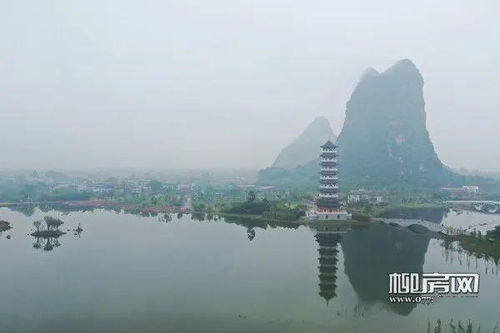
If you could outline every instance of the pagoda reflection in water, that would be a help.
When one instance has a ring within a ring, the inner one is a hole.
[[[406,228],[395,227],[379,223],[371,223],[366,226],[358,226],[352,229],[350,224],[338,224],[327,221],[308,224],[312,231],[318,247],[318,263],[317,267],[319,296],[325,300],[327,306],[337,295],[337,284],[339,261],[343,257],[343,273],[363,306],[369,307],[381,303],[386,310],[405,316],[409,315],[417,305],[408,303],[402,304],[390,303],[388,299],[388,274],[396,272],[415,272],[422,273],[428,245],[433,234],[417,234]],[[267,221],[236,218],[224,218],[225,223],[233,223],[243,226],[249,240],[253,240],[255,236],[255,230],[279,227],[297,229],[299,224],[277,224]]]
[[[319,246],[318,249],[318,258],[319,264],[318,268],[319,272],[319,295],[326,301],[327,305],[336,295],[336,290],[337,286],[336,282],[337,278],[337,270],[339,246],[342,236],[348,229],[344,227],[329,225],[316,225],[312,228],[316,231],[315,238]]]

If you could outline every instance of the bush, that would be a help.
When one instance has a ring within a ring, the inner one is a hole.
[[[225,210],[227,213],[238,214],[247,214],[258,215],[262,214],[270,209],[271,205],[267,200],[257,200],[255,201],[247,201],[240,203],[234,204]]]
[[[286,211],[282,211],[278,210],[267,211],[262,214],[265,218],[280,220],[293,221],[298,220],[300,217],[305,215],[305,212],[297,209],[293,209],[293,210]]]
[[[84,192],[71,189],[61,189],[63,190],[58,190],[51,193],[46,194],[42,195],[42,201],[71,201],[88,200],[92,197],[92,193],[88,192]]]
[[[352,219],[361,222],[367,222],[371,219],[370,218],[368,215],[366,215],[359,213],[353,213],[352,215]]]
[[[487,231],[486,236],[486,238],[495,241],[500,241],[500,226],[496,226],[493,230]]]

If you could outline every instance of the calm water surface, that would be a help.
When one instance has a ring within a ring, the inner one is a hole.
[[[158,217],[146,217],[101,210],[90,212],[43,212],[37,209],[30,216],[1,207],[0,218],[12,223],[13,229],[0,235],[0,332],[288,332],[426,332],[428,321],[470,320],[481,325],[481,332],[492,332],[500,316],[500,278],[497,265],[492,260],[478,259],[460,250],[444,250],[443,241],[428,234],[418,234],[406,229],[379,224],[365,228],[340,232],[299,227],[272,226],[239,220],[198,221],[185,216],[167,221]],[[481,272],[480,296],[476,298],[441,298],[429,305],[391,304],[387,301],[388,274],[394,272]],[[56,240],[37,240],[28,234],[34,230],[32,222],[45,215],[57,216],[66,222],[62,229],[68,233]],[[500,216],[451,212],[439,222],[466,227],[483,224],[500,224]],[[332,244],[337,246],[337,252],[327,254],[319,249]],[[84,230],[79,236],[73,231],[79,224]]]

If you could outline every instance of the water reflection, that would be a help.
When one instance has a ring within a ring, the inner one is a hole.
[[[0,237],[4,231],[7,231],[11,229],[12,228],[9,222],[2,220],[0,220]],[[10,235],[7,235],[7,239],[10,239]]]
[[[61,220],[50,216],[45,216],[43,221],[38,220],[33,222],[33,224],[36,229],[31,235],[36,239],[33,244],[33,248],[37,249],[41,249],[44,251],[51,251],[55,248],[61,246],[59,239],[61,236],[67,234],[59,229],[65,223]]]
[[[33,214],[35,213],[35,209],[38,208],[42,209],[41,208],[36,206],[37,205],[13,205],[9,207],[10,210],[22,213],[24,215],[29,217],[34,215]]]
[[[234,326],[225,331],[251,328],[253,318],[284,323],[288,319],[296,331],[349,331],[348,325],[360,324],[359,332],[391,331],[398,325],[412,332],[423,332],[428,321],[457,319],[471,317],[489,328],[496,323],[497,305],[498,267],[490,260],[484,268],[485,256],[478,258],[484,247],[473,248],[478,254],[468,254],[458,241],[447,242],[433,234],[417,234],[406,228],[374,223],[364,228],[336,230],[338,225],[316,225],[310,228],[293,224],[281,224],[260,220],[203,216],[204,221],[210,220],[218,222],[197,222],[185,216],[179,221],[174,213],[146,219],[122,213],[116,214],[98,209],[92,214],[75,213],[65,217],[54,211],[44,214],[37,210],[34,218],[25,218],[16,213],[1,211],[3,217],[13,223],[13,241],[1,242],[5,284],[1,293],[13,302],[0,302],[0,332],[27,332],[24,322],[38,328],[55,320],[48,316],[43,323],[37,317],[40,310],[38,302],[49,292],[57,294],[61,287],[74,288],[48,308],[47,313],[68,322],[86,332],[99,320],[94,313],[104,316],[110,308],[118,315],[94,331],[116,331],[110,322],[130,327],[130,331],[152,328],[142,313],[151,313],[152,317],[170,320],[177,310],[190,314],[184,321],[193,322],[202,318],[215,318],[219,312],[229,313],[227,317],[216,318],[218,322],[228,322],[228,318],[237,318]],[[488,276],[482,276],[481,304],[473,299],[465,301],[447,299],[445,303],[423,306],[408,304],[389,304],[387,300],[388,274],[397,271],[418,272],[440,270],[461,272],[458,262],[467,266],[467,271],[487,272]],[[67,223],[58,228],[67,233],[57,236],[38,233],[34,235],[32,221],[50,214],[61,217]],[[24,318],[12,317],[12,326],[5,326],[6,311],[26,314]],[[34,287],[30,277],[37,275],[44,284],[44,288]],[[39,261],[39,252],[31,248],[32,242],[34,248],[52,254]],[[74,314],[88,321],[75,323],[71,318]],[[203,326],[209,331],[224,331],[212,327],[210,322]],[[259,331],[272,331],[269,325]],[[139,318],[141,325],[129,318]],[[53,278],[63,276],[63,280]],[[315,322],[324,324],[313,326]]]
[[[338,251],[339,253],[338,244],[340,243],[342,234],[347,232],[348,228],[344,227],[335,226],[317,225],[310,228],[316,231],[315,238],[318,245],[318,260],[319,264],[318,268],[319,272],[318,276],[319,280],[319,295],[326,301],[327,307],[329,303],[336,295],[337,283],[336,285],[337,277]]]
[[[373,224],[368,228],[349,232],[342,236],[342,248],[344,255],[344,261],[345,271],[353,288],[362,301],[369,305],[381,302],[391,311],[406,316],[415,308],[417,304],[393,304],[388,301],[388,274],[396,272],[409,272],[422,273],[425,258],[430,238],[425,235],[416,234],[407,229],[392,227],[381,224]]]
[[[481,241],[482,247],[474,247],[467,243],[459,241],[452,241],[448,238],[444,238],[439,242],[442,247],[442,254],[446,262],[452,264],[457,262],[460,266],[464,266],[468,270],[481,271],[485,274],[491,274],[498,275],[500,266],[500,254],[498,250],[499,245],[485,240]],[[490,248],[495,247],[494,250]]]
[[[162,222],[167,223],[172,221],[172,217],[171,214],[167,213],[165,213],[158,216],[158,221]]]
[[[451,244],[449,240],[437,233],[421,233],[413,231],[409,228],[391,226],[381,223],[375,223],[362,227],[351,229],[346,226],[336,226],[335,224],[310,226],[314,233],[314,238],[318,245],[318,278],[319,296],[324,299],[327,305],[337,296],[337,275],[339,260],[339,251],[343,252],[345,272],[351,285],[362,303],[355,308],[355,312],[362,312],[366,309],[379,304],[389,311],[406,317],[416,308],[417,304],[407,303],[402,304],[390,303],[388,297],[388,274],[396,272],[410,272],[423,273],[425,258],[431,238],[437,239],[446,251],[455,250],[459,252],[467,252],[469,263],[473,255],[476,260],[476,269],[478,259],[489,259],[477,249],[473,252],[463,250],[459,243]],[[246,228],[248,239],[253,240],[256,234],[255,230],[280,227],[295,229],[299,226],[291,223],[279,224],[262,220],[226,217],[224,222],[237,224]],[[448,211],[441,209],[431,209],[429,210],[399,210],[389,213],[386,217],[421,219],[441,224]],[[490,265],[487,260],[483,260],[485,265],[485,272],[498,272],[498,260],[492,260]]]
[[[60,219],[49,216],[45,216],[43,220],[37,220],[32,223],[35,229],[30,235],[35,238],[35,242],[32,244],[33,248],[48,252],[52,251],[56,248],[61,247],[60,238],[67,234],[59,228],[65,223]],[[73,230],[75,236],[80,238],[83,231],[80,222],[77,228]],[[70,229],[67,230],[69,233]]]
[[[41,237],[34,236],[36,240],[33,244],[33,248],[38,249],[40,249],[44,251],[51,251],[55,248],[61,246],[61,242],[60,244],[59,239],[60,236],[48,237],[50,236],[39,236]]]
[[[327,305],[337,296],[337,275],[339,260],[339,251],[343,250],[345,271],[351,285],[362,302],[369,307],[377,303],[381,303],[392,312],[406,316],[415,308],[417,304],[393,304],[388,302],[388,274],[396,272],[413,272],[422,273],[430,236],[417,234],[406,228],[398,228],[376,223],[364,228],[358,228],[352,231],[348,226],[322,225],[310,226],[314,233],[314,238],[318,245],[318,278],[319,296],[324,299]],[[225,218],[226,223],[234,223],[246,227],[249,240],[255,239],[255,228],[264,229],[278,227],[275,223],[259,220],[235,218]],[[296,228],[299,226],[292,224],[278,225],[290,228]]]
[[[369,308],[380,303],[389,311],[406,317],[415,309],[416,303],[394,304],[388,301],[388,274],[395,272],[411,272],[422,273],[426,254],[431,239],[437,237],[447,261],[457,260],[468,267],[475,264],[477,269],[478,262],[485,262],[485,273],[498,274],[498,257],[491,258],[482,252],[483,248],[475,247],[468,252],[459,242],[454,242],[431,233],[419,234],[405,228],[395,227],[383,224],[373,223],[366,227],[352,230],[346,227],[339,227],[334,224],[311,226],[314,239],[310,239],[317,244],[317,293],[325,301],[327,306],[338,297],[338,271],[342,258],[346,277],[361,303],[360,308]],[[300,226],[293,223],[279,223],[263,220],[235,217],[222,217],[212,214],[194,213],[190,218],[200,221],[217,221],[241,226],[249,241],[253,241],[260,230],[279,228],[296,229]],[[57,225],[41,221],[39,225],[35,224],[36,231],[30,234],[34,239],[33,248],[48,252],[61,247],[61,240],[66,233],[60,230],[61,224]],[[421,219],[441,223],[447,212],[441,209],[430,210],[398,210],[388,213],[386,217]],[[157,216],[158,221],[165,223],[175,220],[176,215],[167,213],[154,214],[148,213],[148,216]],[[79,223],[77,228],[73,230],[75,236],[79,238],[83,230]],[[179,213],[177,219],[184,217]]]
[[[251,228],[247,228],[247,236],[250,241],[254,239],[256,234],[255,229],[254,231],[253,227]]]
[[[255,229],[261,229],[265,230],[268,228],[275,228],[279,227],[291,229],[297,229],[300,225],[293,223],[278,223],[270,221],[258,219],[249,218],[233,217],[224,217],[224,223],[236,224],[245,227],[246,229],[248,239],[251,241],[256,237],[256,233]]]

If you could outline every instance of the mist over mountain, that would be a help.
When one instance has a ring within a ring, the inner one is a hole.
[[[316,185],[317,177],[319,171],[318,158],[320,151],[320,146],[329,139],[335,142],[336,138],[327,119],[323,117],[316,117],[299,136],[295,141],[285,147],[278,155],[273,165],[258,172],[258,182],[262,184],[283,185],[294,185],[312,187]]]
[[[334,134],[328,121],[325,117],[316,117],[299,136],[295,141],[285,147],[278,155],[275,161],[271,167],[276,168],[284,168],[288,169],[307,164],[318,157],[320,152],[320,146],[329,139],[335,141],[336,137]]]
[[[426,128],[426,117],[423,90],[424,80],[415,65],[409,60],[405,59],[398,62],[384,72],[379,73],[372,69],[365,71],[347,103],[345,123],[337,141],[339,148],[339,169],[344,179],[356,183],[375,183],[395,181],[403,181],[417,185],[440,185],[446,182],[445,170],[435,151]]]
[[[436,153],[426,127],[426,116],[423,92],[424,80],[416,66],[407,58],[398,62],[385,71],[380,73],[372,68],[365,70],[346,105],[346,117],[342,130],[337,139],[339,155],[338,159],[341,184],[348,187],[356,187],[363,186],[370,187],[407,185],[419,187],[438,187],[446,185],[459,185],[472,182],[490,187],[496,185],[490,180],[480,177],[469,177],[457,174],[443,165]],[[259,182],[278,185],[289,184],[301,184],[311,186],[317,183],[319,147],[321,143],[315,143],[316,147],[310,149],[314,159],[304,165],[301,159],[293,168],[275,167],[280,165],[295,165],[291,159],[294,155],[285,151],[295,143],[284,149],[282,153],[287,158],[285,163],[278,159],[272,167],[259,171]],[[321,132],[315,137],[321,142]]]

